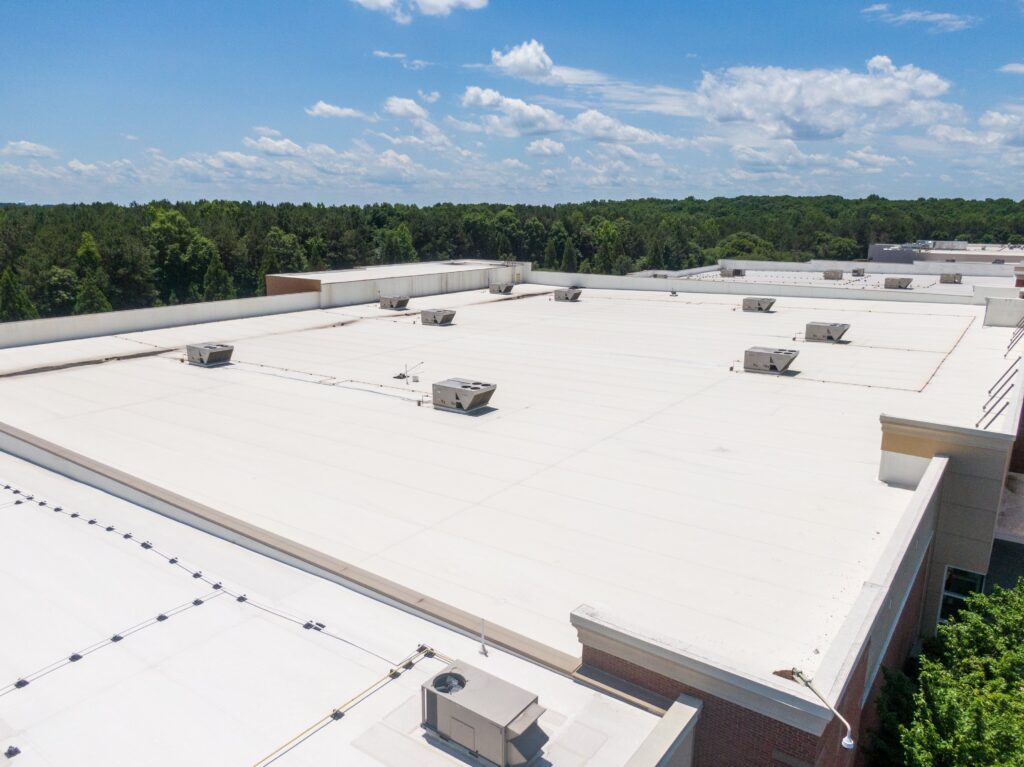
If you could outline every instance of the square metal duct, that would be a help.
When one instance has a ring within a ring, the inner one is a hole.
[[[854,268],[851,273],[853,277],[864,277],[866,272],[864,268]]]
[[[745,297],[742,302],[742,309],[746,312],[769,312],[777,300],[774,298],[760,297]]]
[[[842,270],[825,270],[823,273],[823,279],[828,280],[842,280],[844,275]]]
[[[724,267],[720,269],[720,276],[725,277],[745,277],[746,273],[746,269],[732,268],[724,268]]]
[[[233,345],[214,343],[190,344],[186,346],[187,357],[189,364],[205,367],[213,367],[228,364],[233,356]]]
[[[452,378],[433,384],[432,390],[433,408],[463,413],[469,413],[484,407],[489,403],[496,389],[496,385],[468,379]]]
[[[571,302],[579,301],[578,300],[582,292],[582,290],[578,288],[563,288],[555,291],[554,296],[554,301]]]
[[[500,294],[504,295],[511,294],[515,283],[509,282],[504,282],[502,283],[491,283],[489,286],[489,292],[492,294]]]
[[[451,324],[456,314],[456,310],[442,309],[430,309],[421,311],[421,324],[426,325],[445,326]]]
[[[884,280],[884,289],[908,289],[912,282],[912,278],[908,277],[886,277]]]
[[[944,273],[940,275],[940,284],[962,284],[962,273]]]
[[[797,350],[777,349],[766,347],[752,347],[746,350],[744,357],[744,370],[750,372],[774,374],[778,375],[786,372],[799,353]]]
[[[401,295],[390,296],[380,295],[380,309],[400,310],[407,307],[410,300],[409,296]]]
[[[833,343],[838,342],[849,329],[851,325],[842,323],[811,322],[806,325],[805,332],[805,340],[810,341],[825,342],[829,342]]]

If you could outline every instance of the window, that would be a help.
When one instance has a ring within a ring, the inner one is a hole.
[[[963,606],[967,597],[973,593],[983,591],[986,576],[972,572],[951,567],[947,567],[940,612],[940,622],[944,622],[955,615]]]

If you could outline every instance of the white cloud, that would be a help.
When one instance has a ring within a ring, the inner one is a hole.
[[[421,70],[433,64],[428,61],[420,59],[409,59],[406,53],[398,52],[391,52],[380,50],[373,50],[373,56],[377,58],[396,60],[400,62],[403,68],[415,71]]]
[[[976,25],[981,20],[974,16],[945,12],[911,10],[895,11],[887,3],[877,3],[863,9],[862,13],[871,18],[893,25],[920,24],[927,25],[932,32],[949,32],[962,31]]]
[[[285,138],[276,139],[268,136],[262,136],[257,139],[253,139],[249,137],[243,138],[243,144],[248,147],[259,150],[267,154],[279,156],[284,155],[298,155],[303,153],[302,147],[289,139]]]
[[[462,99],[463,106],[492,110],[500,113],[495,115],[486,115],[480,123],[485,132],[508,137],[517,137],[531,134],[553,132],[565,129],[568,124],[564,117],[553,111],[536,104],[531,104],[519,99],[506,97],[494,90],[471,86],[466,89]]]
[[[367,115],[361,111],[346,107],[342,107],[330,104],[322,100],[310,107],[305,109],[306,114],[310,116],[324,118],[356,118],[367,119]],[[276,131],[272,134],[259,134],[264,135],[278,136],[280,133]]]
[[[1000,72],[1014,74],[1024,74],[1024,63],[1018,63],[1009,63],[1000,67],[998,71]]]
[[[415,13],[431,16],[447,16],[455,9],[477,10],[487,7],[488,0],[351,0],[359,5],[369,10],[386,13],[399,23],[406,24],[411,22]]]
[[[437,102],[440,99],[441,95],[438,91],[425,92],[422,90],[418,90],[418,95],[421,101],[430,104]]]
[[[374,57],[386,59],[394,59],[401,60],[407,57],[405,53],[397,52],[391,52],[380,50],[374,50],[373,55]]]
[[[929,136],[943,144],[958,144],[998,150],[1001,156],[1008,157],[1007,151],[1011,153],[1014,160],[1022,159],[1020,150],[1024,148],[1024,106],[1012,105],[999,110],[987,110],[978,120],[978,131],[958,126],[942,125],[931,126],[928,131]]]
[[[551,156],[563,154],[565,150],[565,144],[546,137],[531,142],[527,148],[527,153],[532,155],[541,156]]]
[[[0,151],[0,155],[6,156],[44,158],[45,157],[55,157],[57,154],[56,150],[44,145],[24,140],[10,140]]]
[[[259,136],[276,137],[281,135],[281,131],[265,126],[254,126],[251,131]]]
[[[646,144],[655,143],[682,146],[688,143],[682,140],[652,131],[625,124],[614,118],[597,110],[589,109],[576,116],[572,124],[574,130],[584,136],[604,141],[631,144]]]
[[[599,84],[607,81],[606,76],[595,71],[555,65],[542,44],[534,38],[504,52],[492,49],[491,58],[491,66],[502,74],[532,81],[553,84],[574,85]]]
[[[390,115],[405,119],[428,119],[428,112],[420,105],[411,99],[398,97],[388,97],[383,110]]]

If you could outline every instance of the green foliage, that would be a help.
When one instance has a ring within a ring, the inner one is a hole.
[[[203,301],[216,301],[236,298],[236,293],[232,277],[225,267],[219,255],[214,253],[209,263],[204,279]]]
[[[573,273],[577,271],[578,267],[578,254],[573,244],[572,240],[567,238],[564,245],[562,255],[560,266],[560,271]],[[589,264],[587,270],[589,272]]]
[[[872,748],[872,764],[888,767],[1024,767],[1024,579],[1013,590],[996,589],[991,595],[973,594],[954,619],[939,627],[938,635],[921,658],[916,688],[903,675],[887,675],[879,706],[882,723]]]
[[[7,268],[0,277],[0,322],[20,321],[39,318],[38,312],[22,286],[11,269]]]
[[[98,277],[94,274],[86,277],[81,281],[73,310],[76,315],[108,312],[112,310],[112,306],[104,293]]]
[[[238,297],[262,294],[265,274],[386,263],[482,257],[526,259],[545,269],[561,269],[569,251],[568,268],[621,274],[643,268],[678,269],[709,263],[718,257],[791,259],[863,257],[871,243],[963,237],[975,241],[1024,242],[1024,203],[1003,199],[979,201],[922,199],[909,201],[781,196],[667,200],[596,201],[557,206],[472,204],[331,206],[210,201],[119,206],[110,204],[0,206],[0,269],[11,268],[24,292],[45,317],[72,312],[84,280],[92,274],[114,310],[202,299],[206,293],[206,275],[216,255],[232,279]]]

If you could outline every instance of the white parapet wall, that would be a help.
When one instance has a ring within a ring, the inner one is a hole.
[[[984,325],[999,327],[1016,327],[1024,317],[1024,300],[1016,297],[1005,297],[991,296],[986,298],[985,303],[986,307],[984,321]]]
[[[316,309],[320,308],[320,297],[318,293],[300,293],[291,295],[269,296],[83,315],[6,323],[0,326],[0,348],[7,348],[189,325]]]
[[[820,272],[826,270],[841,270],[848,272],[855,268],[863,268],[866,274],[909,275],[938,275],[946,273],[957,273],[967,276],[990,277],[1012,277],[1014,273],[1014,264],[969,263],[963,262],[950,263],[937,261],[917,261],[910,263],[869,262],[857,261],[813,260],[806,262],[793,262],[731,259],[724,259],[719,262],[722,267],[746,269],[752,271],[799,272]]]
[[[517,263],[507,265],[482,267],[478,269],[455,271],[438,271],[433,273],[337,282],[323,282],[320,293],[320,307],[327,308],[362,304],[376,302],[381,295],[405,295],[412,298],[488,288],[491,283],[502,282],[525,282],[530,270],[529,263]]]

